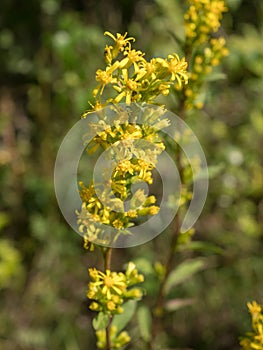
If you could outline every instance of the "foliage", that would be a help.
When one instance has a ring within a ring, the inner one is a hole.
[[[5,281],[0,292],[0,347],[7,350],[22,349],[83,349],[96,347],[95,335],[91,332],[94,312],[89,311],[85,295],[88,276],[85,266],[97,266],[97,270],[103,271],[99,254],[82,251],[80,238],[68,229],[59,213],[53,192],[53,165],[58,147],[67,131],[93,98],[94,72],[103,65],[102,49],[106,40],[102,34],[105,30],[123,33],[127,31],[137,38],[137,45],[147,53],[146,60],[152,57],[165,57],[172,52],[178,52],[180,57],[184,56],[180,41],[184,41],[184,14],[187,9],[187,3],[175,0],[108,1],[104,0],[84,2],[70,0],[63,2],[58,0],[30,1],[18,3],[4,0],[1,4],[0,57],[1,87],[0,110],[0,179],[1,187],[0,210],[8,220],[1,230],[1,268],[6,260],[12,260],[12,273],[4,267]],[[194,98],[194,105],[201,101],[204,106],[201,110],[188,110],[187,119],[203,146],[212,174],[206,206],[195,228],[195,235],[179,246],[175,258],[175,265],[180,266],[180,262],[203,258],[204,268],[183,283],[176,284],[165,303],[166,310],[171,310],[163,322],[164,331],[159,334],[156,344],[168,348],[216,349],[214,350],[239,349],[238,338],[249,329],[245,308],[247,300],[261,300],[263,287],[262,272],[262,154],[263,112],[262,29],[263,7],[260,1],[228,0],[229,12],[225,13],[219,33],[226,39],[229,55],[224,59],[223,70],[218,66],[214,68],[214,73],[204,77],[202,94]],[[115,252],[112,265],[120,268],[131,259],[146,279],[140,286],[147,291],[147,297],[137,303],[138,308],[129,321],[129,334],[134,341],[129,348],[144,349],[145,343],[149,342],[152,327],[151,314],[154,299],[165,271],[169,234],[163,234],[152,242],[136,248]],[[177,93],[159,97],[158,103],[165,103],[168,109],[178,110],[179,102]]]
[[[112,226],[119,231],[117,237],[127,234],[128,228],[134,225],[133,219],[146,215],[157,215],[159,208],[155,205],[156,199],[153,195],[147,197],[142,190],[138,190],[132,195],[130,185],[142,180],[151,185],[153,181],[151,172],[157,166],[157,156],[166,148],[157,131],[169,125],[169,120],[161,120],[156,112],[151,112],[151,107],[140,125],[123,117],[122,112],[112,125],[108,124],[107,114],[100,110],[111,102],[113,105],[112,109],[119,109],[114,106],[123,100],[129,105],[133,102],[142,102],[153,103],[159,95],[168,96],[172,91],[178,100],[179,110],[184,118],[187,109],[201,108],[204,104],[194,103],[204,85],[204,78],[212,73],[212,67],[219,64],[223,56],[228,54],[223,37],[211,38],[211,34],[218,31],[223,12],[227,10],[223,1],[199,2],[194,0],[185,14],[185,39],[179,42],[182,49],[189,62],[184,58],[180,59],[177,53],[171,54],[165,59],[159,57],[146,60],[142,51],[133,49],[131,42],[136,39],[118,33],[114,36],[111,32],[105,32],[113,41],[113,45],[106,45],[104,55],[106,70],[98,69],[96,73],[97,86],[93,91],[95,102],[92,109],[100,114],[100,120],[96,123],[91,123],[89,128],[95,131],[95,136],[91,143],[96,143],[91,148],[88,144],[88,154],[92,153],[100,147],[106,150],[125,139],[125,148],[115,154],[123,153],[123,157],[117,158],[117,164],[110,176],[102,169],[104,180],[100,186],[92,182],[87,189],[81,181],[80,195],[82,200],[82,209],[78,216],[79,231],[85,235],[85,243],[90,240],[93,251],[93,242],[104,245],[109,243],[97,222]],[[161,324],[165,316],[165,302],[172,287],[203,268],[203,261],[195,259],[184,262],[174,271],[173,262],[177,247],[191,240],[194,230],[192,229],[183,235],[180,229],[180,214],[194,194],[189,186],[192,182],[192,171],[189,164],[183,157],[182,151],[173,145],[171,153],[176,154],[176,161],[182,181],[182,198],[179,202],[180,211],[176,215],[174,220],[168,258],[164,265],[156,263],[160,275],[153,312],[145,311],[149,317],[151,328],[144,346],[150,349],[158,349],[155,342],[162,330]],[[121,306],[127,296],[125,274],[111,271],[112,248],[102,248],[105,268],[105,273],[89,269],[91,280],[87,295],[92,301],[90,309],[108,317],[104,318],[104,329],[96,332],[98,340],[97,347],[108,350],[118,348],[133,340],[126,334],[125,341],[118,340],[117,329],[113,331],[111,323],[114,315],[123,312]],[[142,157],[128,141],[133,139],[150,140],[155,147],[152,151],[149,147]],[[115,196],[109,195],[109,189],[102,184],[109,182]],[[123,202],[131,197],[130,204],[126,212]],[[176,303],[182,307],[189,304],[187,300]],[[190,74],[186,71],[188,64],[193,62]],[[87,110],[82,117],[88,119],[91,112]],[[172,311],[174,302],[168,302],[168,309]],[[104,97],[106,88],[109,90],[109,99]],[[104,204],[100,198],[107,198]],[[190,87],[185,87],[190,79]],[[152,120],[149,126],[147,120]],[[133,293],[132,298],[138,297]],[[186,135],[179,135],[187,139]],[[141,331],[145,338],[145,331]],[[208,17],[208,21],[202,19]],[[138,296],[142,296],[138,291]]]

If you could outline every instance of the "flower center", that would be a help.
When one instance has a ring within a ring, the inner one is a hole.
[[[104,279],[104,285],[108,287],[109,288],[111,288],[114,284],[114,280],[109,276],[105,276]]]

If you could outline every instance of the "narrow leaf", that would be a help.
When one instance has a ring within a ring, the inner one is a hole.
[[[208,178],[211,179],[215,177],[221,173],[224,168],[224,166],[221,162],[220,164],[207,167],[209,168],[207,169],[200,170],[196,175],[195,180],[201,180],[207,177],[207,174],[208,176]],[[208,170],[208,175],[207,172],[207,171]]]
[[[139,271],[145,275],[149,276],[147,275],[155,274],[155,272],[151,262],[150,263],[150,259],[146,257],[141,257],[136,259],[135,258],[134,262]]]
[[[172,312],[177,310],[186,306],[192,305],[197,301],[194,299],[192,299],[188,298],[190,299],[173,299],[166,302],[165,307],[166,310]]]
[[[109,319],[108,315],[105,314],[101,312],[99,312],[97,316],[93,319],[92,323],[93,327],[96,331],[99,330],[106,329],[107,325],[108,325]]]
[[[138,323],[141,335],[144,341],[148,342],[151,338],[151,329],[152,319],[150,311],[146,306],[142,306],[138,309],[137,313],[138,317]]]
[[[213,82],[214,81],[226,79],[226,74],[219,72],[215,72],[209,75],[205,78],[205,81],[209,82]]]
[[[187,260],[182,263],[175,269],[169,275],[165,285],[165,292],[168,293],[172,287],[183,282],[194,275],[196,273],[204,269],[206,265],[206,262],[204,258],[197,258],[195,259],[191,259]]]
[[[128,301],[122,306],[123,308],[124,309],[122,314],[116,315],[113,318],[112,325],[117,327],[118,331],[120,331],[126,326],[133,316],[136,309],[136,307],[137,301],[133,300],[129,300],[131,301]]]

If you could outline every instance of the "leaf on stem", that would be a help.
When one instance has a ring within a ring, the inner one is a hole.
[[[93,319],[92,323],[93,327],[96,331],[99,330],[106,329],[107,326],[109,321],[109,317],[108,315],[103,313],[104,312],[99,312],[97,316]]]
[[[151,338],[151,329],[152,319],[151,314],[149,308],[143,305],[138,309],[137,313],[138,317],[138,322],[139,328],[141,335],[142,339],[146,342],[149,342]]]
[[[176,298],[178,299],[173,299],[166,302],[165,305],[165,309],[168,311],[172,312],[184,307],[191,305],[193,305],[196,301],[197,300],[190,298],[186,299],[182,299]]]
[[[123,311],[123,313],[114,316],[112,322],[111,326],[116,326],[118,330],[118,332],[120,331],[126,326],[133,316],[135,312],[136,308],[137,301],[135,300],[130,300],[126,302],[126,303],[122,305]]]
[[[203,258],[198,258],[194,259],[190,259],[185,261],[175,268],[170,274],[167,279],[165,286],[165,294],[166,294],[170,291],[172,287],[181,283],[188,279],[198,272],[204,269],[207,265],[207,261]]]

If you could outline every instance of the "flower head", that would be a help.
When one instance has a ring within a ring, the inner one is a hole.
[[[130,41],[134,41],[136,40],[132,37],[127,37],[127,32],[124,33],[124,35],[122,35],[119,33],[115,34],[117,35],[115,36],[111,33],[107,31],[103,34],[109,36],[110,38],[114,40],[115,44],[114,43],[114,47],[107,47],[107,51],[110,51],[108,50],[112,49],[112,57],[115,58],[117,57],[118,53],[124,51],[124,50],[127,46],[130,47]]]
[[[248,302],[247,305],[252,318],[252,327],[253,331],[251,332],[247,332],[245,336],[246,337],[241,338],[240,345],[242,346],[243,350],[253,350],[251,349],[259,350],[263,349],[263,306],[259,304],[255,301],[251,302]]]
[[[90,306],[91,310],[101,311],[108,313],[121,313],[122,311],[121,305],[123,304],[125,300],[132,299],[140,299],[143,294],[140,288],[131,288],[131,286],[140,283],[144,281],[143,275],[139,274],[134,264],[130,262],[125,273],[111,271],[108,269],[104,272],[100,271],[95,268],[90,268],[89,271],[90,281],[88,285],[87,296],[88,298],[94,300]]]
[[[169,55],[167,59],[159,58],[154,58],[149,61],[145,60],[145,53],[139,50],[132,48],[132,43],[136,39],[127,36],[127,32],[123,34],[118,33],[115,35],[109,32],[103,33],[113,40],[113,45],[106,45],[104,55],[106,65],[106,69],[98,69],[96,73],[96,79],[99,84],[93,91],[93,95],[96,100],[94,105],[103,105],[100,100],[105,88],[112,89],[112,96],[105,103],[119,103],[124,100],[127,103],[144,101],[149,102],[153,100],[159,95],[168,95],[170,92],[170,88],[177,80],[177,84],[180,88],[184,83],[187,84],[188,79],[188,75],[186,71],[187,67],[187,63],[183,57],[181,60],[177,54]]]

